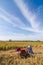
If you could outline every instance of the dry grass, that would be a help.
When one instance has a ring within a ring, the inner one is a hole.
[[[0,42],[0,50],[5,50],[14,49],[16,47],[25,47],[29,45],[37,47],[38,45],[38,47],[43,46],[43,42]]]
[[[43,65],[43,42],[1,42],[0,44],[0,48],[2,48],[2,50],[0,50],[0,65]],[[21,58],[20,55],[18,55],[13,47],[19,46],[18,47],[20,46],[25,47],[29,45],[32,45],[32,48],[35,54],[33,56],[26,58]],[[10,46],[11,49],[4,51],[3,50],[3,46],[5,49],[5,47],[9,48]],[[3,43],[4,43],[4,44],[3,45]],[[2,45],[2,46],[1,47],[1,45]],[[13,49],[12,50],[12,48],[13,48]]]

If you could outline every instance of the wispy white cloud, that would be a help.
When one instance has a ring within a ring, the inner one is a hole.
[[[43,32],[42,31],[39,31],[32,28],[31,28],[28,27],[28,28],[23,23],[21,24],[21,20],[18,17],[17,18],[14,16],[10,14],[4,10],[4,11],[3,10],[0,10],[3,11],[3,14],[2,13],[0,14],[0,18],[2,18],[4,20],[9,23],[12,24],[13,27],[15,27],[15,25],[18,26],[20,29],[23,29],[23,30],[28,30],[28,31],[38,32],[39,34],[36,33],[35,35],[30,34],[30,35],[20,34],[20,33],[18,34],[18,33],[14,33],[14,32],[8,32],[8,34],[11,34],[7,36],[0,36],[0,40],[9,40],[9,39],[12,39],[12,40],[43,40]],[[15,19],[17,23],[15,24]],[[4,13],[5,11],[6,13]],[[20,26],[20,24],[22,25]],[[8,14],[7,13],[8,13]]]
[[[25,24],[21,22],[23,21],[19,20],[21,19],[17,17],[10,14],[4,10],[5,9],[0,8],[0,18],[4,20],[8,23],[12,24],[13,27],[17,27],[21,29],[31,31],[35,32],[35,30],[31,28],[25,26]]]
[[[25,26],[22,22],[19,17],[14,16],[5,11],[4,9],[0,8],[1,14],[0,13],[0,18],[5,20],[7,22],[11,24],[15,27],[15,26],[19,27],[20,26]]]
[[[39,30],[39,24],[40,24],[37,19],[38,19],[36,15],[37,14],[32,13],[32,11],[30,11],[28,7],[24,2],[23,0],[14,0],[14,1],[17,5],[23,15],[31,25],[33,27],[30,28],[25,25],[21,20],[20,18],[13,15],[4,10],[5,9],[0,8],[0,19],[6,20],[4,21],[7,22],[9,24],[10,24],[15,28],[16,27],[26,31],[31,31],[31,33],[34,32],[36,33],[32,35],[33,34],[26,34],[26,35],[23,33],[19,33],[21,32],[17,33],[19,32],[16,33],[14,32],[10,32],[6,33],[11,35],[6,36],[8,35],[4,36],[5,35],[1,36],[0,35],[0,40],[7,40],[11,39],[16,40],[43,40],[43,30]],[[26,33],[26,32],[25,31],[25,33]]]
[[[39,25],[38,21],[36,21],[36,15],[32,13],[33,12],[29,10],[29,6],[26,5],[23,1],[24,0],[14,0],[14,2],[15,2],[22,13],[23,15],[31,25],[33,29],[38,29]]]
[[[40,31],[36,29],[27,27],[24,23],[23,24],[19,17],[14,16],[11,14],[5,11],[4,9],[0,8],[0,18],[11,24],[12,24],[13,27],[17,27],[24,30],[35,32],[43,32],[41,31]],[[33,26],[33,21],[32,24]],[[32,19],[32,18],[31,17],[31,19]],[[30,20],[30,22],[31,22],[31,21]],[[35,25],[35,24],[34,23],[34,25]]]

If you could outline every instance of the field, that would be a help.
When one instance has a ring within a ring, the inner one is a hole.
[[[0,65],[43,65],[43,42],[31,42],[33,41],[29,42],[25,42],[27,41],[21,42],[10,42],[6,41],[8,42],[0,42]],[[32,56],[27,58],[21,58],[20,55],[16,53],[15,48],[18,47],[28,47],[26,46],[31,45],[34,53],[36,53]]]

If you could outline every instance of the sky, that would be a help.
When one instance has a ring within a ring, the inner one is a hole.
[[[0,40],[10,40],[8,39],[17,40],[39,40],[43,41],[43,0],[0,0]]]

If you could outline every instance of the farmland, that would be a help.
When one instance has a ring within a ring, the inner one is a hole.
[[[17,41],[19,42],[10,42],[6,41],[8,42],[0,42],[0,50],[3,50],[12,49],[16,47],[27,47],[29,45],[37,47],[43,46],[43,42],[24,42],[26,41],[22,42]]]
[[[29,42],[23,41],[25,42],[18,42],[20,41],[16,42],[10,42],[6,41],[8,42],[0,42],[0,65],[43,65],[43,42]],[[36,53],[32,56],[27,58],[21,58],[17,53],[16,55],[15,48],[18,47],[28,47],[26,46],[31,45],[34,53]]]

